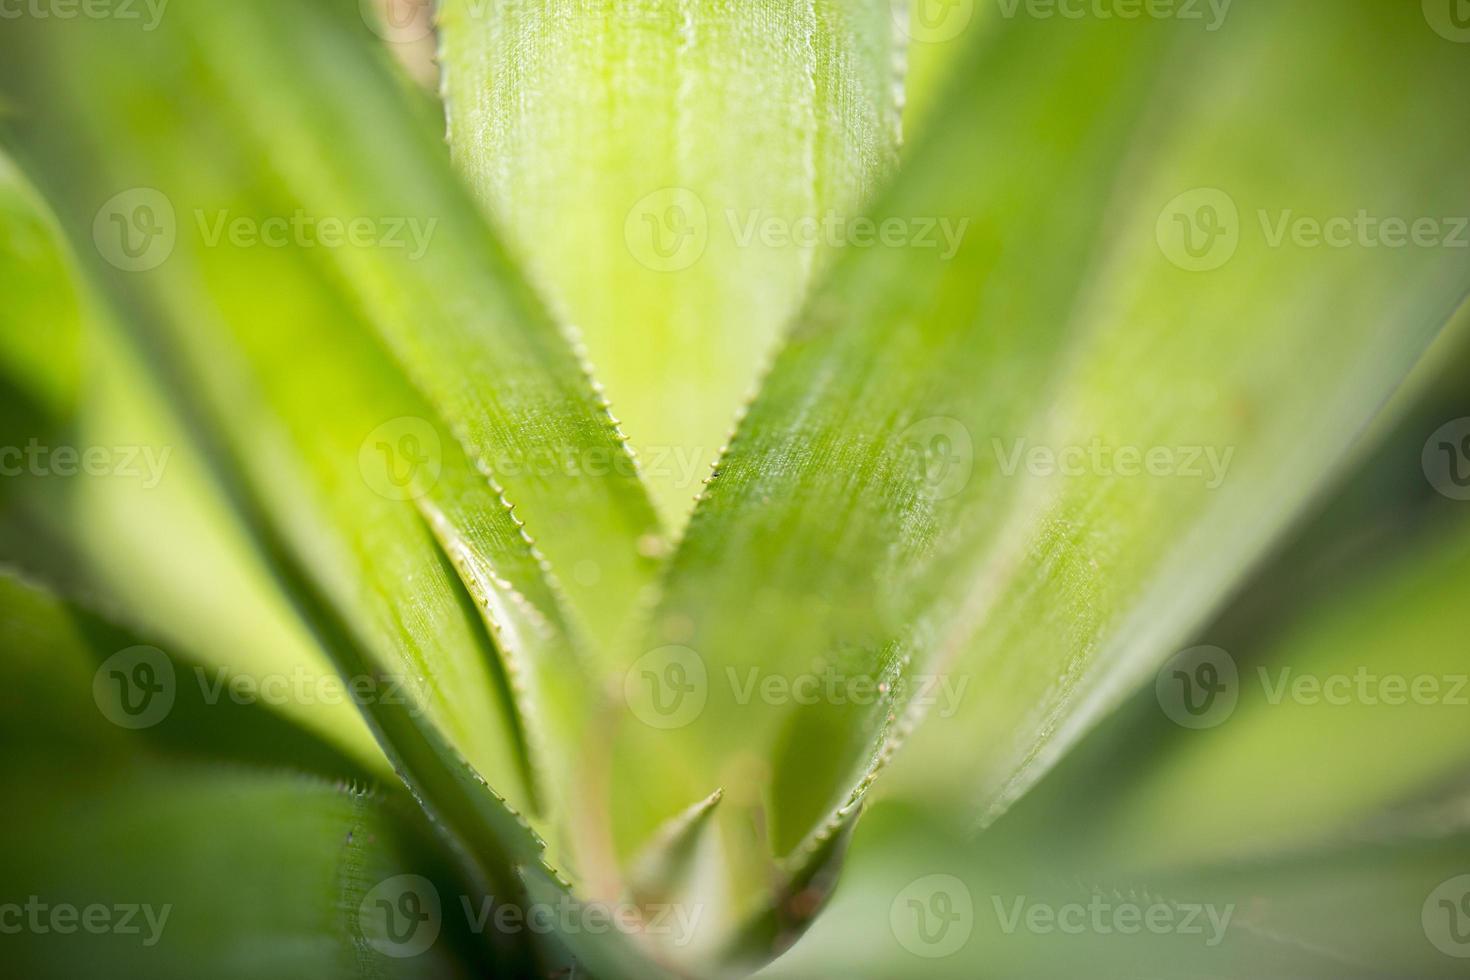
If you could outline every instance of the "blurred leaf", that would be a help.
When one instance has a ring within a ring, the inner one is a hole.
[[[0,774],[8,791],[0,822],[0,957],[17,977],[71,977],[97,969],[118,977],[194,977],[205,962],[212,976],[259,976],[262,969],[291,976],[460,976],[465,931],[448,919],[444,938],[417,960],[400,960],[382,932],[364,928],[358,917],[366,895],[378,882],[408,871],[442,876],[442,861],[424,846],[401,797],[367,792],[364,772],[355,762],[258,705],[244,704],[205,683],[198,662],[157,648],[90,612],[4,573],[0,575],[0,663],[7,679],[0,697]]]
[[[327,250],[357,304],[470,458],[506,500],[593,637],[616,637],[664,549],[656,513],[631,463],[615,421],[558,326],[529,288],[453,173],[443,147],[416,99],[405,93],[370,46],[358,3],[349,0],[271,1],[245,6],[194,8],[177,14],[195,56],[202,59],[232,115],[231,136],[245,148],[271,160],[275,173],[310,215],[403,219],[410,233],[400,247],[347,247]]]
[[[1420,807],[1469,771],[1457,712],[1449,703],[1381,704],[1384,679],[1398,676],[1411,694],[1413,677],[1440,677],[1434,685],[1445,702],[1463,670],[1444,671],[1444,649],[1409,639],[1451,628],[1456,620],[1467,526],[1458,501],[1448,500],[1425,478],[1426,437],[1470,410],[1464,382],[1470,350],[1470,317],[1461,314],[1433,347],[1358,450],[1322,510],[1280,543],[1270,562],[1248,580],[1222,613],[1185,646],[1208,645],[1217,651],[1206,670],[1235,668],[1235,683],[1195,718],[1182,708],[1182,682],[1197,675],[1170,660],[1150,684],[1065,758],[1045,780],[990,831],[1018,849],[1044,845],[1080,865],[1111,861],[1158,868],[1285,846],[1311,846],[1336,841],[1368,820],[1395,822],[1398,809]],[[1293,682],[1312,699],[1312,685],[1336,677],[1334,701],[1356,700],[1359,668],[1372,703],[1297,705],[1288,691]],[[1165,821],[1148,799],[1196,794]],[[1230,755],[1257,746],[1252,765],[1225,767]],[[1407,742],[1403,733],[1438,729],[1449,736]],[[1236,744],[1231,733],[1242,722],[1262,730]]]
[[[68,978],[96,973],[119,978],[263,977],[470,977],[471,946],[446,903],[442,934],[419,955],[407,958],[413,942],[397,943],[372,904],[411,874],[420,889],[435,887],[420,873],[430,867],[412,836],[400,830],[392,808],[368,794],[289,774],[154,767],[128,773],[125,782],[107,774],[86,783],[30,787],[0,813],[0,906],[7,910],[7,927],[0,936],[0,955],[15,976]],[[419,923],[425,935],[440,923]]]
[[[1225,672],[1219,703],[1200,716],[1201,731],[1179,731],[1114,806],[1094,817],[1097,846],[1110,850],[1118,862],[1153,867],[1272,849],[1338,832],[1383,808],[1470,769],[1470,675],[1462,651],[1470,616],[1463,594],[1470,585],[1470,524],[1461,519],[1409,552],[1364,573],[1295,621],[1258,656],[1244,650],[1211,653],[1208,662]]]
[[[0,269],[5,269],[6,299],[0,306],[0,390],[8,407],[1,432],[8,445],[22,445],[20,426],[38,421],[34,416],[62,417],[74,409],[78,384],[81,305],[68,263],[59,245],[60,233],[32,188],[23,179],[7,156],[0,152]]]
[[[1117,872],[1075,872],[1035,850],[1016,852],[966,842],[911,810],[885,811],[880,806],[864,823],[832,907],[787,955],[757,975],[770,980],[840,975],[966,978],[981,974],[1011,977],[1097,976],[1137,978],[1459,976],[1463,971],[1440,899],[1454,900],[1470,889],[1462,858],[1469,838],[1463,819],[1438,831],[1303,852],[1276,854],[1258,863],[1196,868],[1145,877]]]
[[[174,393],[221,439],[214,451],[233,495],[289,594],[349,682],[371,688],[359,701],[409,785],[489,879],[507,881],[511,860],[536,860],[543,845],[515,812],[542,804],[531,787],[525,716],[533,670],[508,675],[499,660],[489,629],[523,667],[530,661],[536,678],[552,677],[557,697],[552,711],[576,716],[579,671],[544,564],[523,537],[513,517],[432,410],[375,343],[336,277],[327,241],[240,240],[240,221],[264,236],[307,212],[290,183],[252,173],[257,146],[216,109],[230,99],[228,88],[196,41],[221,27],[172,19],[156,32],[120,39],[112,23],[41,34],[55,59],[48,70],[114,64],[119,81],[101,100],[90,89],[70,105],[95,139],[119,144],[103,173],[68,182],[74,211],[89,187],[149,187],[149,206],[177,216],[169,250],[156,267],[111,276],[117,294],[167,365]],[[144,143],[127,138],[133,126],[161,127],[175,138]],[[340,25],[317,24],[306,33],[343,45]],[[182,79],[209,100],[169,100]],[[557,764],[570,764],[577,728],[567,728]],[[98,251],[118,265],[119,255],[99,236]],[[512,808],[484,785],[483,775],[509,797]],[[383,225],[392,212],[364,212]]]
[[[680,525],[784,321],[795,312],[830,245],[894,168],[898,130],[893,19],[887,0],[721,0],[691,4],[658,0],[573,5],[553,0],[494,4],[454,0],[441,5],[442,62],[451,142],[456,161],[563,321],[576,327],[639,454],[643,472],[667,519]]]
[[[36,455],[4,461],[24,472],[7,474],[0,512],[0,549],[9,561],[76,594],[90,595],[118,610],[161,643],[194,651],[211,684],[242,684],[290,694],[272,699],[271,709],[322,735],[374,770],[387,773],[387,765],[333,668],[291,613],[211,476],[199,443],[159,394],[160,380],[77,280],[74,264],[48,211],[1,153],[0,198],[6,203],[0,234],[20,246],[0,260],[9,286],[33,305],[5,305],[19,315],[6,321],[0,357],[8,357],[0,381],[8,425],[6,444]],[[67,450],[75,457],[63,467],[58,454]],[[26,388],[52,395],[27,397]]]
[[[259,705],[238,698],[233,688],[222,686],[190,652],[166,651],[94,612],[60,599],[8,571],[0,571],[0,658],[7,680],[1,698],[0,737],[9,748],[4,762],[9,773],[34,764],[63,783],[81,771],[105,768],[114,771],[149,754],[300,769],[328,778],[367,780],[372,772],[296,724]]]
[[[768,774],[773,761],[807,774],[804,794],[766,797],[775,854],[785,853],[827,808],[848,806],[908,726],[902,709],[935,704],[904,761],[909,780],[994,816],[1154,667],[1164,651],[1198,623],[1326,479],[1453,310],[1470,280],[1466,253],[1450,248],[1320,247],[1272,234],[1281,216],[1435,216],[1467,213],[1470,193],[1437,178],[1465,152],[1466,127],[1445,127],[1470,65],[1426,27],[1417,10],[1301,1],[1235,10],[1228,31],[1210,34],[1149,22],[1009,20],[983,36],[930,139],[877,213],[878,219],[969,218],[963,245],[950,261],[924,248],[850,249],[811,303],[731,448],[674,561],[649,646],[675,642],[695,651],[709,686],[702,715],[662,740],[699,746],[705,776],[727,787],[727,838],[737,850],[763,788],[800,783]],[[631,726],[623,771],[657,807],[692,793],[672,765],[645,776],[631,760],[667,757],[651,730]],[[868,705],[772,697],[748,682],[810,675],[864,683]],[[1210,253],[1191,257],[1178,231],[1213,214],[1223,221]],[[1093,445],[1136,452],[1132,476],[1087,458]],[[1157,85],[1145,84],[1165,39],[1170,64]],[[1026,455],[1038,447],[1063,456],[1048,469]],[[797,732],[795,753],[777,749],[782,730]],[[1358,67],[1367,58],[1392,70],[1368,78]],[[1315,120],[1312,141],[1291,139],[1304,120]],[[1144,470],[1144,453],[1157,447],[1169,458]],[[1359,111],[1334,113],[1346,97]]]
[[[669,814],[698,791],[687,779],[712,779],[727,789],[723,833],[741,904],[769,890],[771,857],[785,858],[830,831],[853,804],[852,789],[884,755],[879,744],[897,719],[917,657],[931,645],[912,629],[930,596],[921,574],[931,570],[954,504],[923,485],[920,463],[928,442],[960,425],[938,417],[1023,406],[1015,389],[976,382],[988,363],[1019,375],[1031,361],[1048,359],[1040,325],[1063,320],[1069,303],[1064,288],[1029,289],[1034,254],[1051,254],[1062,269],[1079,264],[1078,216],[1096,214],[1089,202],[1106,190],[1153,56],[1153,33],[1070,25],[1044,34],[1018,30],[975,58],[966,97],[953,103],[945,140],[920,153],[873,216],[914,230],[920,217],[954,223],[956,254],[902,245],[847,249],[800,321],[696,512],[671,568],[646,646],[655,661],[668,643],[687,649],[685,672],[705,681],[697,717],[648,718],[648,705],[622,739],[619,776],[640,787],[617,816],[626,835],[662,808]],[[981,333],[987,298],[1017,323],[1016,333]],[[1022,142],[1032,130],[1046,133],[1034,156],[990,153],[992,146]],[[1002,83],[1021,68],[1050,82],[1012,91]]]

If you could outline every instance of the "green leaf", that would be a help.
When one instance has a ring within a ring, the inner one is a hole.
[[[234,135],[267,159],[309,214],[419,220],[419,247],[348,247],[328,250],[350,294],[472,461],[504,497],[565,590],[575,613],[594,637],[617,636],[664,548],[657,517],[627,454],[620,431],[571,344],[523,280],[496,234],[488,228],[455,176],[418,100],[405,92],[371,49],[358,4],[334,0],[305,4],[271,0],[267,4],[181,12],[181,26],[232,113]]]
[[[545,714],[578,717],[580,668],[553,580],[494,486],[477,470],[458,439],[375,342],[356,305],[361,296],[339,279],[326,243],[295,241],[283,248],[239,239],[230,222],[265,229],[303,213],[309,205],[290,179],[248,177],[259,147],[214,111],[232,95],[201,37],[218,38],[219,24],[185,24],[181,18],[152,34],[108,36],[109,23],[42,35],[58,72],[68,64],[115,65],[121,80],[103,100],[80,94],[70,107],[92,137],[136,149],[108,156],[107,171],[69,182],[74,212],[88,206],[86,188],[149,187],[179,217],[171,251],[156,268],[111,276],[113,288],[167,368],[172,393],[219,438],[210,455],[287,594],[348,681],[371,687],[361,705],[397,769],[486,879],[506,881],[511,861],[539,861],[543,845],[516,811],[561,809],[544,788],[569,785],[578,728],[565,726],[550,773],[532,773],[523,694],[528,670],[509,678],[486,625],[490,623],[515,665],[531,661],[560,699]],[[328,45],[357,45],[356,59],[372,67],[364,42],[342,36],[340,24],[318,23],[306,33]],[[178,138],[139,146],[123,135],[142,119]],[[164,96],[184,80],[214,102],[170,101]],[[312,215],[349,221],[353,213],[322,210]],[[382,228],[393,212],[365,210]],[[470,592],[458,571],[475,572]],[[117,258],[99,237],[102,257]]]
[[[878,808],[860,828],[851,860],[830,909],[787,955],[757,975],[770,980],[843,975],[973,977],[978,972],[1004,976],[1189,977],[1288,976],[1294,977],[1455,976],[1463,972],[1439,901],[1464,895],[1462,856],[1467,840],[1464,816],[1431,832],[1406,834],[1316,850],[1276,853],[1259,862],[1189,868],[1166,874],[1074,870],[1038,851],[1016,852],[969,841],[926,819],[920,811]]]
[[[697,3],[645,0],[586,6],[544,2],[495,3],[453,0],[440,6],[444,92],[454,158],[563,323],[574,325],[639,455],[643,472],[668,521],[681,525],[765,357],[837,238],[894,167],[898,130],[894,27],[888,0],[724,0]]]
[[[195,678],[200,663],[176,651],[165,652],[91,611],[64,601],[7,573],[0,573],[0,661],[7,679],[0,701],[0,772],[8,791],[0,826],[0,903],[5,912],[0,954],[19,975],[68,977],[99,968],[118,977],[192,977],[206,961],[213,976],[257,976],[261,969],[312,976],[460,976],[470,944],[463,926],[446,917],[443,937],[414,960],[401,960],[383,932],[359,919],[376,884],[407,873],[453,882],[421,834],[422,818],[401,794],[371,792],[368,772],[328,744],[259,705],[243,703]]]
[[[913,627],[934,629],[950,620],[923,579],[934,572],[941,546],[982,543],[978,533],[960,542],[949,536],[957,501],[925,492],[910,432],[938,417],[1001,417],[1000,412],[1024,413],[1030,388],[1018,378],[1047,364],[1070,301],[1058,284],[1032,289],[1034,255],[1049,255],[1060,269],[1076,266],[1087,249],[1074,221],[1108,187],[1157,44],[1152,33],[1069,25],[1062,32],[1015,31],[978,53],[943,143],[933,141],[875,209],[875,220],[944,219],[962,236],[955,254],[898,246],[847,249],[802,316],[695,514],[670,570],[646,647],[682,644],[703,670],[708,699],[688,727],[627,726],[619,775],[641,787],[620,815],[625,830],[695,794],[668,760],[676,751],[696,758],[683,768],[725,785],[728,861],[746,873],[744,902],[766,890],[764,861],[788,856],[854,806],[853,791],[887,755],[879,744],[898,719],[909,680],[931,645]],[[1038,126],[1046,128],[1043,159],[991,153],[991,147],[1019,141]],[[960,502],[977,508],[1000,489],[976,478]],[[1008,89],[1003,82],[1023,67],[1049,83]],[[1018,383],[981,383],[1003,367]],[[988,322],[1003,313],[1006,331]]]
[[[366,793],[291,774],[212,770],[184,767],[153,767],[42,788],[23,784],[0,816],[0,901],[7,910],[7,927],[0,936],[0,953],[15,976],[72,977],[100,972],[120,978],[223,977],[295,976],[330,977],[469,977],[476,945],[455,918],[452,892],[438,888],[422,873],[436,867],[390,805]],[[419,954],[411,941],[396,945],[374,904],[406,880],[422,891],[444,891],[442,934]]]
[[[0,648],[7,677],[0,737],[10,747],[30,746],[25,754],[7,752],[6,764],[11,771],[34,765],[42,775],[64,783],[76,770],[119,769],[145,756],[164,756],[281,768],[287,766],[328,778],[366,781],[375,773],[306,728],[256,702],[238,698],[230,687],[222,685],[190,651],[151,645],[145,638],[84,607],[60,599],[6,570],[0,572]]]
[[[1338,833],[1391,804],[1405,801],[1463,772],[1470,759],[1470,717],[1465,709],[1465,667],[1460,644],[1470,624],[1463,597],[1470,580],[1470,524],[1462,519],[1430,529],[1419,545],[1341,585],[1331,599],[1303,613],[1263,649],[1218,650],[1209,661],[1236,673],[1219,710],[1201,716],[1201,731],[1179,731],[1144,771],[1128,781],[1128,793],[1095,817],[1096,844],[1135,866],[1160,866],[1273,849]],[[1267,795],[1251,791],[1256,787],[1272,787]]]
[[[0,267],[6,271],[6,301],[0,308],[0,376],[5,386],[1,390],[9,406],[2,433],[10,445],[23,445],[25,440],[10,441],[15,429],[40,420],[31,416],[58,418],[74,410],[78,387],[81,302],[60,243],[60,234],[45,207],[8,158],[0,152]],[[45,330],[33,329],[37,323],[48,324]]]
[[[952,664],[985,685],[964,711],[927,727],[915,745],[914,770],[977,745],[995,747],[955,770],[929,766],[944,787],[974,792],[991,813],[1016,797],[1105,712],[1152,675],[1160,659],[1211,612],[1235,582],[1341,467],[1352,445],[1459,305],[1470,283],[1470,253],[1453,245],[1454,215],[1468,213],[1470,193],[1432,178],[1465,152],[1465,130],[1440,125],[1456,108],[1442,96],[1465,82],[1470,64],[1413,10],[1339,4],[1325,26],[1320,4],[1304,1],[1234,10],[1227,32],[1187,35],[1178,64],[1189,63],[1190,85],[1169,85],[1156,118],[1181,120],[1149,131],[1149,150],[1126,175],[1128,186],[1077,321],[1087,327],[1054,381],[1048,415],[1026,430],[1043,446],[1086,446],[1094,437],[1114,446],[1214,448],[1220,478],[1124,477],[1021,479],[1005,543],[986,557],[968,608],[979,628]],[[1363,112],[1333,117],[1291,154],[1280,153],[1305,120],[1321,120],[1344,97],[1362,102]],[[1184,250],[1183,226],[1197,246],[1211,213],[1228,222],[1203,260]],[[1379,87],[1355,71],[1357,59],[1370,57],[1390,68],[1394,84]],[[1427,224],[1438,230],[1410,242],[1393,228]],[[1230,205],[1238,212],[1237,236],[1229,234]],[[1307,38],[1286,52],[1280,37]],[[1235,92],[1227,101],[1214,97],[1221,85]],[[1280,227],[1305,217],[1282,239]]]
[[[700,751],[702,773],[727,787],[727,838],[736,854],[763,808],[779,855],[865,784],[927,700],[935,706],[901,761],[909,787],[963,801],[989,819],[1026,788],[1203,617],[1324,482],[1451,313],[1470,282],[1470,259],[1454,248],[1319,247],[1270,236],[1280,215],[1433,217],[1466,213],[1470,193],[1435,178],[1465,153],[1465,130],[1442,125],[1470,66],[1411,9],[1292,2],[1235,10],[1230,30],[1208,35],[1167,23],[1009,19],[981,37],[935,126],[877,217],[970,219],[961,248],[950,258],[920,248],[848,250],[800,320],[675,556],[649,646],[678,642],[697,654],[709,689],[699,718],[668,735],[630,725],[621,777],[635,781],[650,807],[677,806],[662,790],[692,794],[673,765],[641,778],[635,759],[663,758],[675,740]],[[772,676],[786,684],[811,675],[859,684],[808,707],[746,685]],[[1208,270],[1179,247],[1177,218],[1207,220],[1212,205],[1225,224]],[[1090,446],[1139,448],[1138,475],[1121,474],[1086,457]],[[789,763],[808,775],[805,793],[776,796],[771,788],[795,784],[771,769]],[[1071,474],[1026,460],[1033,447],[1063,452]],[[827,732],[782,756],[782,731]],[[1165,450],[1172,465],[1142,472],[1142,451]],[[1196,189],[1221,189],[1239,211],[1233,225],[1221,199]],[[1307,119],[1315,129],[1310,143],[1289,138]],[[1368,78],[1359,69],[1367,58],[1387,69]]]
[[[51,214],[4,156],[0,154],[0,199],[6,202],[0,234],[16,246],[0,260],[8,285],[32,305],[6,303],[7,319],[0,340],[0,399],[6,407],[6,444],[37,455],[4,461],[26,471],[5,479],[0,509],[0,549],[8,561],[72,592],[96,597],[166,647],[193,651],[202,684],[243,684],[288,695],[270,698],[272,710],[318,733],[374,771],[387,774],[387,764],[329,662],[293,615],[209,472],[198,441],[159,393],[160,380],[82,286]],[[101,473],[82,468],[88,455],[101,453]],[[70,450],[77,457],[63,468],[56,453]]]

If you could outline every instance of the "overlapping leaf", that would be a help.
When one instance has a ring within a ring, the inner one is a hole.
[[[767,352],[806,291],[813,271],[893,167],[898,132],[894,33],[888,0],[724,0],[696,3],[650,0],[579,4],[550,0],[493,4],[456,0],[441,5],[444,92],[455,159],[565,322],[575,325],[639,456],[650,487],[670,521],[682,523]]]
[[[695,659],[662,678],[686,691],[697,662],[703,713],[661,741],[698,744],[705,763],[639,780],[641,799],[672,812],[700,794],[685,778],[694,767],[726,789],[727,841],[738,854],[770,828],[772,852],[788,854],[815,825],[833,826],[903,730],[905,706],[930,709],[907,775],[988,815],[1016,796],[1207,612],[1326,477],[1452,312],[1470,281],[1470,262],[1435,219],[1470,209],[1465,191],[1438,178],[1464,150],[1463,108],[1450,97],[1470,67],[1414,10],[1300,2],[1236,10],[1227,28],[1210,34],[1189,24],[1017,18],[996,26],[972,53],[939,123],[877,215],[886,220],[969,219],[955,256],[914,248],[850,249],[808,308],[730,450],[675,559],[647,649],[680,643]],[[1396,247],[1341,227],[1362,212],[1439,229]],[[623,777],[638,780],[635,758],[663,758],[659,738],[633,726]],[[832,676],[840,693],[800,702],[797,680]],[[1335,229],[1331,242],[1299,233],[1303,216]],[[1368,80],[1356,68],[1369,56],[1392,70]],[[1311,142],[1291,139],[1306,119],[1315,126]],[[1332,113],[1346,97],[1358,111]]]

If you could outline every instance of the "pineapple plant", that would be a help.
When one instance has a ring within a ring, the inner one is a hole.
[[[1470,581],[1470,407],[1466,404],[1470,191],[1455,175],[1469,145],[1470,33],[1462,0],[1171,3],[889,0],[255,0],[250,4],[37,0],[4,15],[0,64],[0,525],[5,805],[0,846],[0,954],[18,976],[722,977],[1463,975],[1470,952],[1464,584]]]

